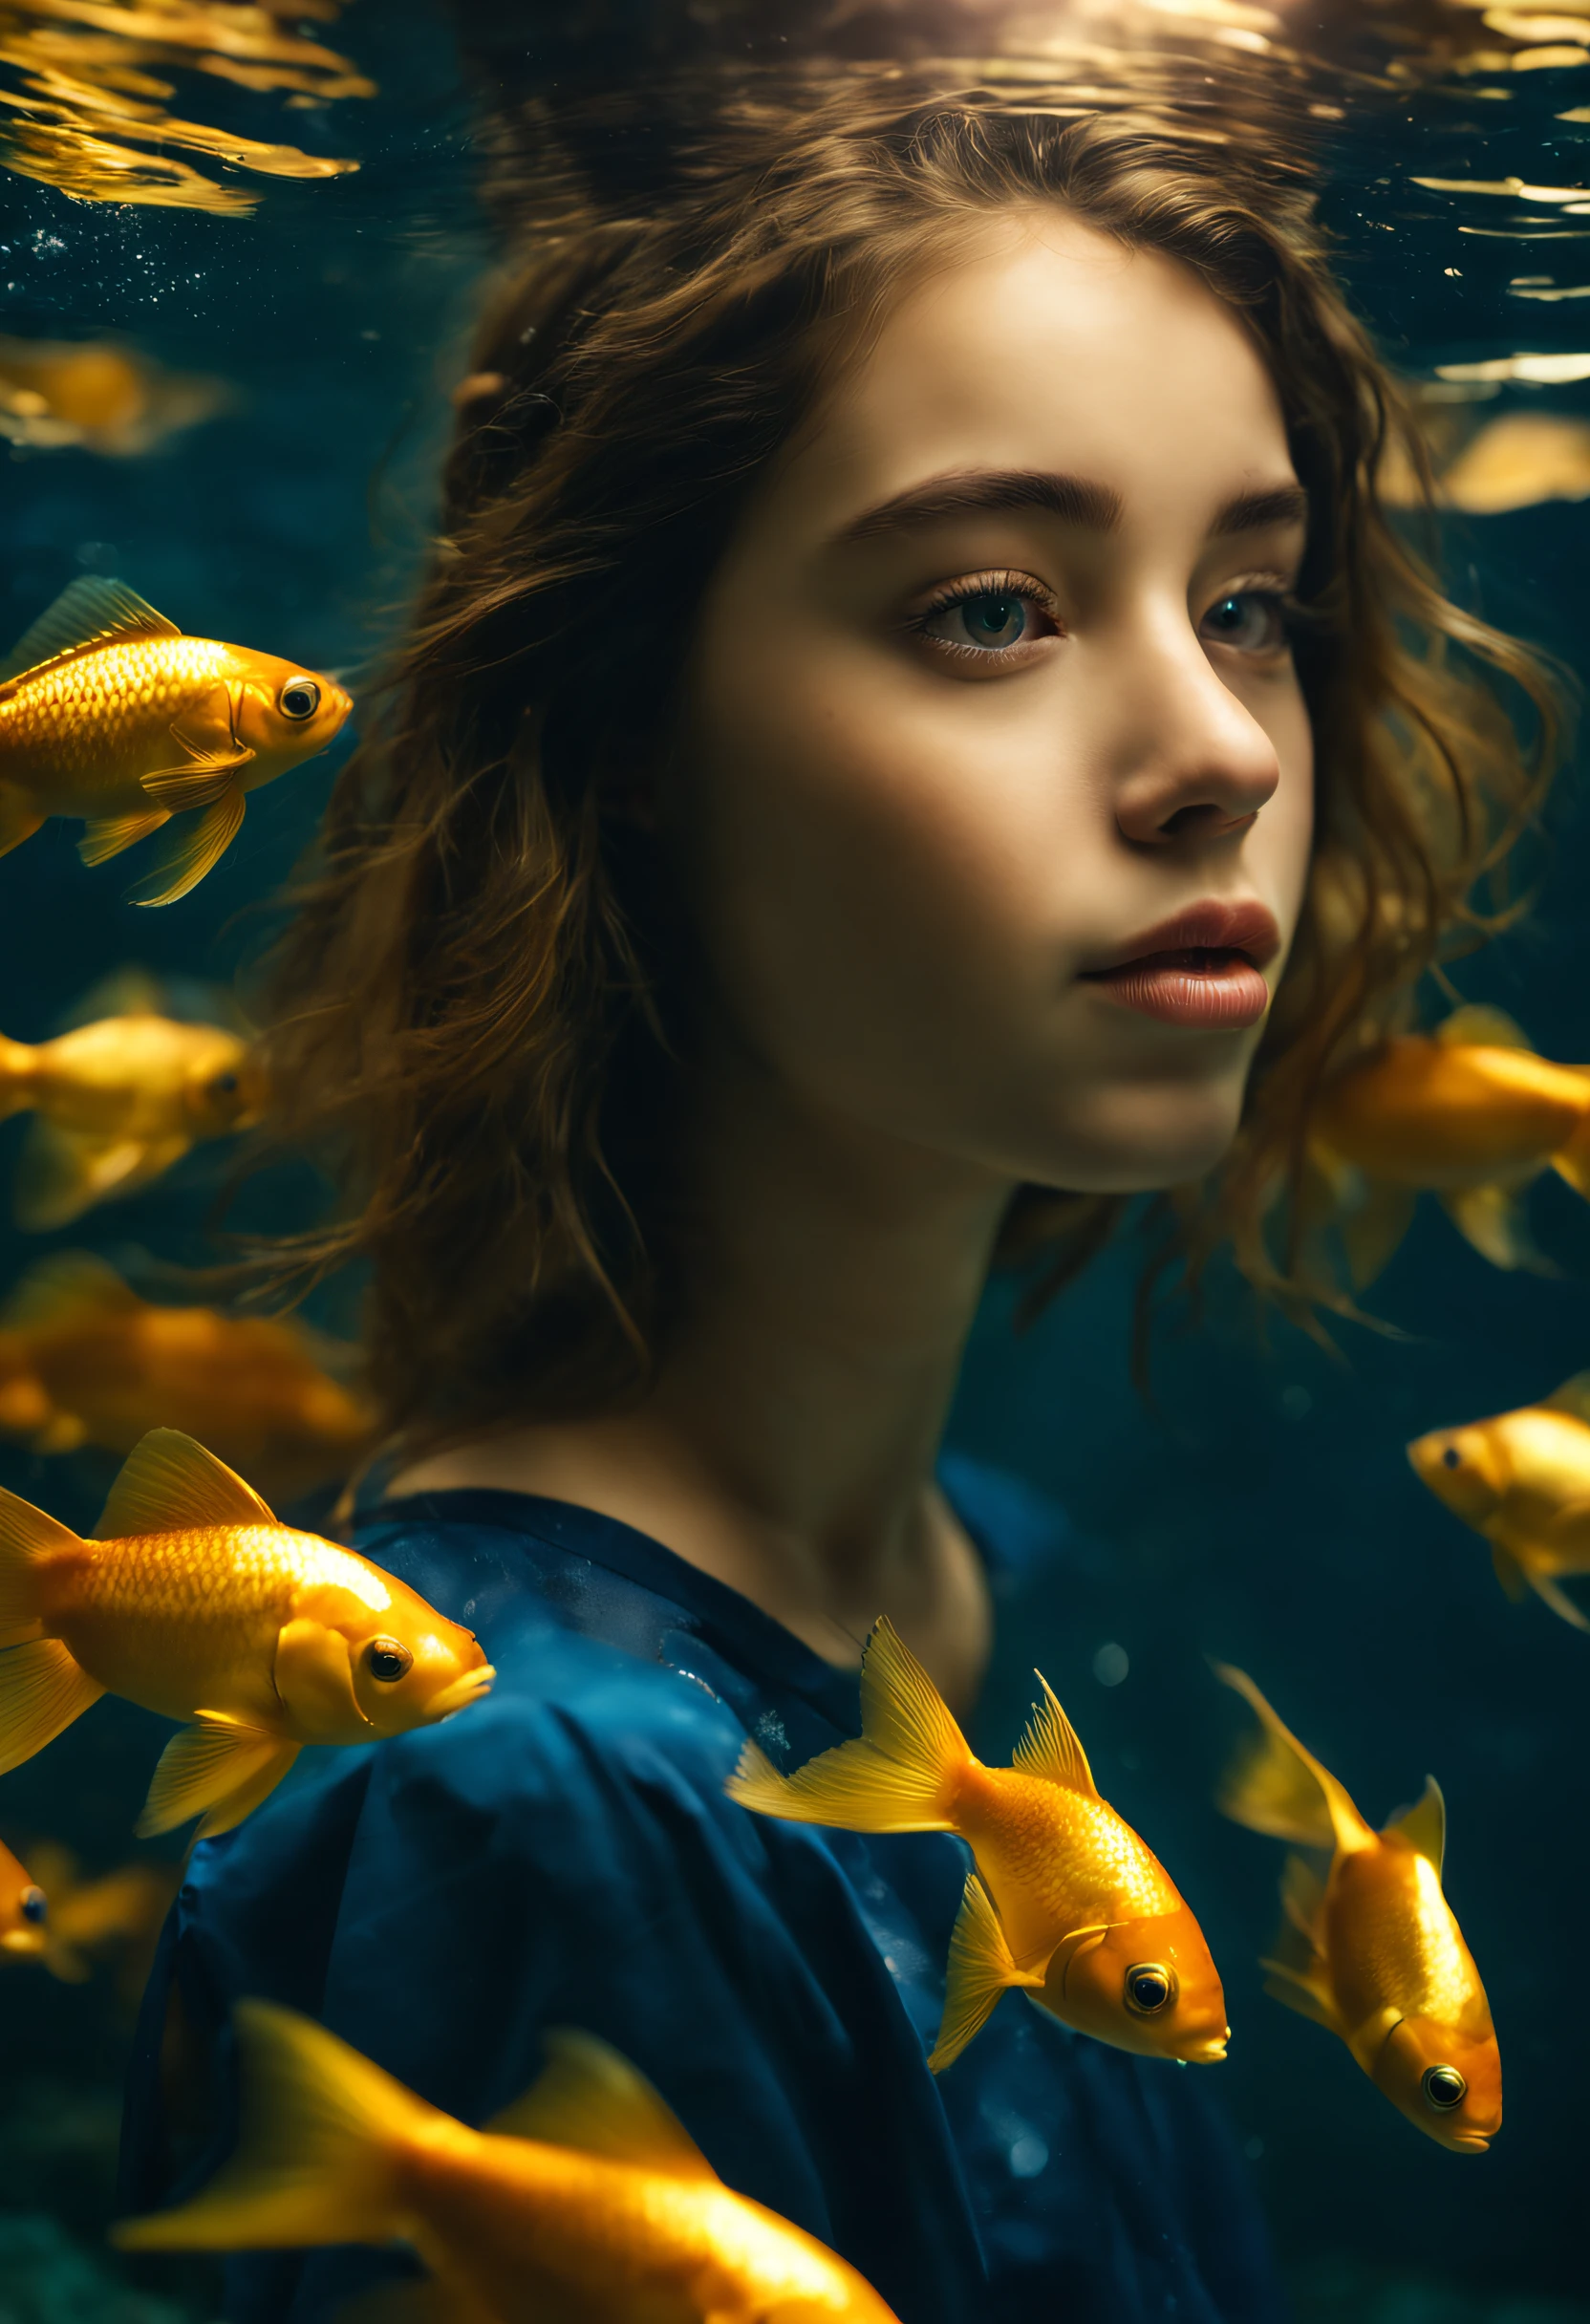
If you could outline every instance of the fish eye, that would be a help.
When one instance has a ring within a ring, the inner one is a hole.
[[[283,715],[293,721],[304,721],[313,716],[320,703],[321,690],[315,681],[306,677],[293,677],[283,686],[279,698],[279,707]]]
[[[240,1087],[239,1076],[233,1071],[225,1071],[214,1077],[210,1086],[212,1094],[218,1096],[229,1096],[235,1094]]]
[[[1433,2110],[1444,2113],[1450,2112],[1462,2104],[1469,2091],[1466,2079],[1459,2071],[1450,2065],[1438,2064],[1426,2070],[1422,2077],[1421,2087],[1426,2101]]]
[[[390,1684],[400,1680],[413,1666],[413,1656],[410,1650],[398,1640],[388,1637],[380,1637],[372,1641],[366,1650],[365,1661],[371,1675],[378,1681]]]
[[[1126,1972],[1124,1993],[1126,2005],[1133,2013],[1146,2016],[1155,2015],[1164,2011],[1176,1996],[1177,1983],[1174,1972],[1164,1965],[1146,1963],[1131,1966]]]
[[[1443,1465],[1450,1471],[1458,1469],[1462,1464],[1462,1454],[1455,1446],[1447,1446],[1442,1454]]]
[[[30,1885],[22,1891],[19,1908],[23,1919],[35,1926],[43,1924],[47,1920],[48,1906],[45,1892],[36,1885]]]

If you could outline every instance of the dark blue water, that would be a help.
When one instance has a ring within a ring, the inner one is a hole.
[[[1161,1330],[1150,1407],[1128,1381],[1128,1316],[1140,1249],[1128,1240],[1021,1339],[1000,1286],[978,1328],[954,1433],[1062,1498],[1090,1548],[1030,1635],[1002,1642],[981,1729],[1000,1757],[1017,1731],[1036,1659],[1073,1711],[1107,1793],[1172,1860],[1224,1968],[1235,2034],[1223,2089],[1261,2183],[1304,2323],[1540,2324],[1590,2315],[1581,2226],[1586,2148],[1586,1726],[1590,1645],[1538,1606],[1505,1603],[1480,1545],[1416,1484],[1402,1447],[1423,1430],[1536,1399],[1590,1361],[1590,1212],[1553,1179],[1534,1196],[1536,1234],[1562,1271],[1551,1280],[1489,1269],[1430,1208],[1376,1288],[1373,1305],[1401,1337],[1343,1326],[1329,1354],[1217,1283],[1197,1331]],[[378,648],[424,544],[435,468],[489,245],[472,196],[472,155],[443,25],[415,1],[355,8],[336,34],[381,87],[378,99],[284,116],[278,97],[205,94],[233,126],[362,160],[357,176],[269,183],[253,219],[74,204],[53,189],[0,176],[0,331],[24,337],[125,336],[173,369],[224,376],[240,391],[236,407],[135,459],[19,448],[0,462],[0,633],[16,634],[77,573],[118,573],[187,630],[352,670]],[[1278,1851],[1215,1817],[1210,1788],[1240,1715],[1206,1673],[1206,1652],[1244,1664],[1377,1821],[1437,1772],[1450,1802],[1449,1891],[1489,1985],[1507,2068],[1507,2128],[1482,2163],[1420,2141],[1325,2035],[1263,1998],[1254,1958],[1272,1931]],[[1390,352],[1411,371],[1590,347],[1590,305],[1519,300],[1516,276],[1590,281],[1590,223],[1558,204],[1421,191],[1413,176],[1581,185],[1590,130],[1556,117],[1590,100],[1590,70],[1548,69],[1359,92],[1335,129],[1326,210],[1346,277]],[[164,2324],[208,2313],[204,2270],[120,2268],[102,2254],[125,2011],[107,1978],[71,1989],[23,1966],[0,1970],[0,2324]],[[311,833],[350,736],[327,759],[252,797],[243,836],[197,893],[164,914],[126,906],[118,869],[86,874],[59,824],[0,865],[0,1029],[36,1040],[97,978],[126,961],[226,982],[269,929],[269,905]],[[1590,1056],[1590,940],[1581,901],[1590,852],[1571,777],[1552,812],[1536,910],[1518,931],[1457,975],[1464,996],[1505,1005],[1550,1056]],[[1450,523],[1449,566],[1466,603],[1580,661],[1590,605],[1584,505],[1560,502]],[[156,1722],[109,1704],[0,1787],[0,1837],[67,1840],[93,1868],[120,1862],[159,1736]],[[0,1226],[0,1286],[54,1245],[96,1248],[122,1263],[201,1258],[213,1165],[192,1161],[151,1191],[42,1242]],[[108,1464],[1,1452],[0,1479],[75,1522],[93,1518]],[[1590,385],[1501,386],[1480,418],[1517,408],[1590,417]],[[21,1131],[0,1130],[0,1183]]]

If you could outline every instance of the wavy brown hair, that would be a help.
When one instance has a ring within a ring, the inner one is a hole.
[[[1301,1170],[1311,1099],[1333,1062],[1407,1016],[1421,974],[1485,928],[1475,884],[1496,875],[1558,743],[1554,687],[1531,652],[1458,609],[1380,507],[1375,474],[1392,447],[1428,482],[1428,462],[1405,403],[1333,281],[1296,155],[1008,85],[941,93],[913,75],[854,73],[782,105],[745,97],[693,133],[653,214],[593,200],[570,169],[545,168],[528,206],[531,257],[497,294],[462,390],[440,542],[375,729],[338,782],[317,871],[275,960],[269,1063],[286,1132],[326,1156],[344,1198],[332,1221],[286,1246],[281,1262],[306,1280],[353,1259],[368,1261],[370,1369],[391,1427],[421,1441],[520,1416],[608,1408],[642,1393],[666,1345],[677,1289],[670,1119],[692,1033],[667,886],[626,801],[665,742],[696,608],[746,490],[901,286],[939,260],[970,220],[1008,205],[1055,202],[1125,245],[1166,253],[1245,317],[1271,369],[1312,513],[1298,657],[1317,741],[1318,837],[1309,901],[1256,1066],[1241,1133],[1217,1174],[1179,1204],[1194,1259],[1229,1237],[1245,1271],[1274,1290],[1299,1289],[1296,1260],[1266,1243],[1265,1215]],[[1106,1231],[1113,1206],[1029,1188],[1013,1200],[1003,1248],[1057,1281]]]

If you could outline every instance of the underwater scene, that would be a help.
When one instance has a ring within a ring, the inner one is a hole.
[[[290,1306],[243,1277],[247,1251],[313,1225],[326,1189],[308,1160],[241,1167],[271,1116],[252,982],[369,711],[438,531],[440,474],[460,414],[494,392],[471,347],[502,269],[501,94],[555,114],[560,70],[536,49],[550,8],[415,0],[0,0],[0,2324],[247,2324],[290,2303],[236,2309],[217,2253],[264,2244],[414,2243],[437,2274],[447,2235],[343,2188],[312,2233],[265,2232],[241,2195],[183,2238],[116,2227],[153,2204],[148,2170],[117,2177],[127,2077],[153,2075],[162,2028],[139,2007],[180,1884],[317,1751],[483,1711],[487,1650],[410,1567],[338,1643],[303,1593],[366,1590],[367,1562],[334,1563],[382,1433],[360,1357],[357,1267]],[[1285,2313],[1319,2324],[1590,2324],[1582,2214],[1589,2055],[1580,1996],[1590,1559],[1590,836],[1573,751],[1525,834],[1498,935],[1424,979],[1403,1028],[1327,1083],[1312,1117],[1308,1178],[1343,1288],[1333,1306],[1263,1305],[1222,1257],[1142,1331],[1140,1288],[1166,1217],[1148,1205],[1036,1313],[1030,1267],[995,1272],[947,1422],[944,1480],[976,1471],[1016,1556],[993,1569],[993,1660],[965,1731],[992,1787],[950,1959],[922,1957],[923,2045],[946,2090],[1042,1978],[1056,1938],[1113,1962],[1120,1912],[1021,1944],[997,1778],[1098,1812],[1187,1915],[1178,1972],[1126,1938],[1128,2010],[1148,2020],[1219,1963],[1205,2039],[1137,2069],[1202,2085],[1267,2223],[1285,2305],[1224,2304],[1212,2259],[1199,2318]],[[1436,482],[1439,570],[1455,604],[1585,674],[1590,584],[1590,4],[1490,9],[1463,0],[1174,0],[1000,11],[924,6],[913,56],[960,55],[998,83],[1010,58],[1151,112],[1229,73],[1234,108],[1275,108],[1315,139],[1321,223],[1351,304],[1411,398]],[[650,2233],[702,2238],[803,2292],[660,2295],[639,2263],[616,2291],[555,2293],[517,2258],[518,2298],[438,2308],[464,2319],[945,2317],[712,2168],[621,2056],[577,2030],[553,2040],[547,2081],[464,2154],[507,2218],[551,2200],[523,2156],[582,2148],[651,2182]],[[861,1774],[755,1727],[727,1794],[765,1820],[909,1834],[961,1830],[908,1753],[966,1747],[916,1661],[882,1624],[868,1646],[867,1736],[896,1820],[866,1823]],[[640,74],[667,15],[770,68],[821,11],[593,9],[582,83]],[[1075,2169],[1078,2133],[1011,2077],[979,2101],[980,2163],[1012,2192],[1001,2249],[1017,2282],[1027,2192]],[[284,1984],[236,2021],[245,2085],[364,2088]],[[1443,2036],[1386,2065],[1415,2007],[1393,1990],[1403,1945],[1454,1995]],[[290,1619],[255,1714],[221,1704],[275,1587]],[[310,2110],[282,2128],[272,2187],[319,2169]],[[1129,2188],[1192,2167],[1152,2134],[1121,2170]],[[912,10],[834,11],[847,56]],[[997,2313],[1073,2313],[1038,2268]],[[1224,2180],[1177,2180],[1218,2251]],[[440,1879],[429,1911],[469,1957],[458,1889]],[[418,2104],[383,2078],[356,2101],[390,2125]],[[1417,480],[1386,467],[1383,495],[1411,527]],[[1094,2041],[1083,2000],[1053,2008],[1074,2046]],[[221,1626],[204,1651],[181,1626],[201,1603]],[[336,1898],[288,1890],[307,1923],[335,1916]],[[1172,2289],[1120,2315],[1190,2313]],[[1057,1807],[1045,1848],[1084,1846]],[[146,1614],[188,1643],[140,1644]],[[1351,1883],[1375,1886],[1355,1936]]]

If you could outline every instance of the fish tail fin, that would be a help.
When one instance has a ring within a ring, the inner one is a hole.
[[[875,1833],[954,1829],[955,1796],[973,1756],[956,1722],[928,1675],[885,1619],[878,1620],[864,1650],[861,1686],[863,1735],[818,1755],[791,1775],[781,1775],[754,1742],[748,1741],[727,1787],[728,1795],[746,1807],[776,1817]]]
[[[1215,1795],[1222,1813],[1251,1829],[1301,1846],[1324,1849],[1363,1846],[1374,1837],[1343,1788],[1285,1727],[1252,1679],[1235,1668],[1214,1663],[1214,1675],[1245,1699],[1260,1719],[1260,1731],[1240,1748]]]
[[[44,1567],[51,1555],[63,1550],[77,1551],[82,1545],[79,1537],[16,1495],[0,1488],[0,1650],[42,1636]]]
[[[41,828],[45,819],[27,794],[12,785],[0,783],[0,856],[8,853],[22,844]]]
[[[237,2151],[195,2199],[173,2209],[121,2223],[112,2232],[122,2249],[260,2249],[389,2241],[402,2234],[408,2222],[399,2197],[398,2163],[414,2137],[445,2118],[315,2021],[274,2004],[244,1999],[233,2013],[242,2068],[242,2127]]]
[[[1552,1159],[1554,1170],[1582,1197],[1590,1199],[1590,1107],[1565,1145]],[[1590,1068],[1577,1068],[1583,1077],[1590,1081]]]

